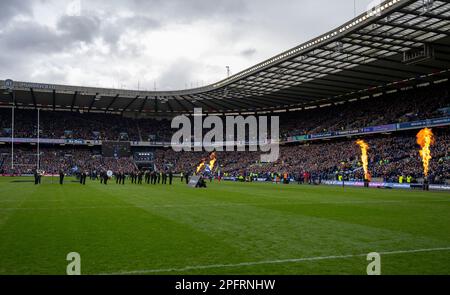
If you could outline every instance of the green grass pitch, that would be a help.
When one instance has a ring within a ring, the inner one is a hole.
[[[65,274],[67,265],[66,256],[69,252],[81,253],[81,274],[365,274],[367,265],[366,253],[381,252],[381,274],[450,274],[450,196],[448,192],[433,192],[348,188],[320,186],[278,185],[263,183],[213,183],[203,190],[189,188],[177,179],[173,185],[117,185],[113,182],[105,186],[89,180],[86,187],[67,179],[65,186],[53,183],[46,177],[42,185],[36,186],[30,182],[15,182],[32,179],[22,178],[0,178],[0,274]]]

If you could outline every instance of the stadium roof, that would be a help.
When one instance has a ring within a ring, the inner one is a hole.
[[[162,114],[191,113],[194,107],[202,107],[204,112],[213,113],[260,112],[284,110],[295,110],[362,98],[392,89],[448,78],[450,71],[450,0],[393,0],[382,2],[380,5],[333,30],[219,82],[204,87],[186,90],[153,92],[44,84],[22,82],[0,81],[0,87],[6,89],[0,92],[0,106],[12,106],[14,98],[17,107],[112,112],[151,113]]]

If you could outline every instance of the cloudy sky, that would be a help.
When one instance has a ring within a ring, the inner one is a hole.
[[[354,14],[354,0],[127,0],[0,0],[0,78],[36,82],[135,89],[160,90],[182,89],[210,84],[226,77],[226,66],[230,66],[232,75],[240,71],[329,30],[352,18]],[[358,14],[364,11],[373,0],[356,0],[356,10]]]

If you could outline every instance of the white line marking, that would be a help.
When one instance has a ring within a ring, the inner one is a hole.
[[[294,263],[299,262],[312,261],[327,260],[342,259],[360,257],[366,257],[367,253],[362,254],[356,254],[340,255],[326,256],[310,257],[289,259],[273,260],[263,261],[249,262],[245,262],[233,264],[215,264],[207,265],[187,266],[179,268],[153,269],[142,270],[128,271],[123,271],[112,273],[103,273],[99,275],[125,275],[140,274],[153,273],[176,272],[181,272],[193,270],[211,269],[218,268],[231,268],[245,266],[263,265],[272,264]],[[450,251],[450,247],[443,247],[441,248],[415,249],[409,250],[401,250],[393,251],[377,252],[381,255],[410,254],[411,253],[432,252],[441,251]]]

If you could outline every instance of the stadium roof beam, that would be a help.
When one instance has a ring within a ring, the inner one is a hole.
[[[77,98],[78,91],[75,91],[73,95],[72,101],[71,104],[71,111],[73,111]]]
[[[88,111],[88,112],[92,112],[91,111],[94,106],[94,105],[98,98],[99,93],[95,93],[97,94],[93,95],[92,100],[89,106]]]
[[[449,33],[447,32],[442,31],[435,29],[434,29],[427,27],[419,27],[411,25],[400,24],[396,23],[392,23],[380,20],[376,23],[378,24],[386,26],[396,27],[413,30],[420,31],[442,35],[446,35]]]
[[[195,98],[189,95],[185,95],[190,98],[189,99],[184,96],[181,97],[192,106],[192,110],[189,110],[189,113],[193,113],[195,107],[196,108],[209,109],[213,109],[216,111],[220,111],[220,108],[218,108],[217,103],[211,103],[207,101],[203,100],[199,101],[196,101]],[[200,104],[204,106],[201,106],[200,105],[193,103],[195,102]]]
[[[56,90],[53,90],[52,93],[52,101],[53,111],[57,110],[56,109]]]
[[[272,95],[276,94],[277,95],[276,99],[280,100],[280,98],[284,98],[286,100],[294,102],[298,102],[298,98],[300,98],[308,100],[316,100],[314,99],[318,98],[320,97],[317,95],[305,94],[309,96],[309,97],[313,97],[315,98],[310,98],[308,99],[307,97],[299,95],[300,94],[296,92],[295,95],[281,95],[278,93],[283,90],[283,89],[278,92],[270,92],[270,94],[266,93],[260,94],[257,96],[251,96],[254,98],[260,99],[269,98],[274,98],[274,96]],[[251,99],[251,97],[245,97],[244,99]],[[244,91],[241,93],[245,93],[245,89]],[[273,101],[269,101],[272,103],[273,103]],[[324,96],[319,96],[322,97]]]
[[[356,62],[352,61],[353,64],[356,64],[360,66],[358,67],[364,67],[371,68],[384,71],[393,72],[405,73],[416,74],[420,74],[424,72],[418,71],[419,70],[414,70],[410,67],[406,67],[404,64],[399,67],[398,61],[392,60],[393,59],[381,58],[377,58],[377,60],[383,62],[376,65],[369,63],[360,62]],[[397,62],[397,67],[393,66],[389,66],[396,62]],[[371,57],[358,55],[367,58],[373,58]],[[349,56],[353,53],[348,52]],[[402,76],[397,76],[398,79]],[[357,55],[359,54],[354,54]]]
[[[108,105],[105,110],[105,112],[106,114],[115,102],[116,102],[118,97],[119,97],[119,94],[117,94],[111,101]],[[95,102],[95,98],[94,96],[94,100]]]
[[[245,97],[247,98],[242,98],[244,99],[252,102],[256,104],[255,105],[261,104],[266,107],[272,107],[274,106],[273,101],[270,100],[266,97]],[[256,109],[259,107],[255,107]]]
[[[14,92],[14,90],[10,90],[9,93],[11,101],[11,103],[13,107],[17,107],[17,101],[16,96]]]
[[[186,113],[191,113],[195,107],[195,104],[194,104],[188,99],[182,96],[176,96],[177,102],[182,106]],[[185,104],[186,102],[187,104],[187,105]],[[192,106],[192,110],[191,108]]]
[[[450,21],[450,16],[440,15],[434,14],[427,12],[419,12],[410,10],[402,9],[399,12],[406,14],[411,14],[417,16],[427,16],[425,17],[441,20]]]
[[[154,112],[157,113],[158,111],[158,97],[154,97]]]
[[[390,39],[398,41],[415,43],[418,44],[422,44],[427,42],[431,42],[428,40],[436,37],[436,35],[431,35],[425,38],[419,39],[417,39],[417,37],[410,38],[412,37],[407,37],[410,35],[404,35],[400,36],[397,32],[391,33],[388,31],[392,31],[392,27],[390,30],[382,31],[384,32],[374,33],[370,31],[365,31],[353,32],[352,35],[357,35],[354,37],[359,38],[358,36],[368,36],[381,39],[383,40]],[[435,44],[439,44],[440,43],[432,42]]]
[[[406,45],[404,41],[402,44],[401,44],[390,42],[385,42],[387,41],[376,39],[378,40],[370,39],[369,39],[363,36],[361,36],[361,38],[356,39],[361,42],[355,42],[356,38],[351,38],[349,37],[345,38],[343,42],[357,46],[360,46],[361,48],[366,47],[372,49],[377,49],[385,51],[395,52],[397,54],[401,54],[406,50],[417,48],[417,46],[410,45]],[[397,50],[389,49],[388,50],[389,46],[401,47],[402,49]],[[385,47],[378,45],[373,44],[376,43],[384,45]]]
[[[226,107],[230,107],[228,106],[222,103],[222,102],[226,103],[236,108],[232,109],[235,110],[243,107],[244,105],[234,102],[232,102],[225,97],[222,97],[222,99],[219,99],[219,96],[211,94],[206,95],[200,94],[198,95],[202,98],[203,98],[202,102],[203,101],[210,99],[207,97],[210,96],[210,97],[214,97],[217,101],[214,102],[217,104],[222,105]]]
[[[381,32],[378,30],[379,26],[374,27],[376,28],[369,29],[370,33],[366,28],[361,36],[370,36],[378,38],[382,38],[389,35],[396,34],[396,38],[404,41],[416,43],[422,43],[428,41],[429,39],[436,38],[437,34],[423,33],[413,30],[409,30],[409,33],[405,34],[405,30],[395,30],[399,28],[392,26],[386,29],[386,28]],[[409,20],[407,17],[401,24],[408,25]],[[448,25],[444,22],[441,22],[439,28]],[[395,20],[402,19],[400,18],[405,16],[403,15],[395,17]],[[450,11],[450,8],[440,12],[441,13],[445,13]],[[440,22],[433,22],[433,24],[428,23],[428,25],[434,25]],[[435,8],[440,8],[446,4],[442,4]],[[398,36],[399,33],[403,34],[402,36]],[[353,34],[358,34],[358,32],[354,32]],[[409,38],[411,35],[413,39]]]
[[[265,97],[261,96],[257,96],[251,95],[253,96],[248,96],[244,98],[235,98],[241,100],[243,99],[248,100],[254,102],[261,103],[260,99],[261,100],[262,100],[264,105],[267,106],[273,106],[273,101],[267,101],[269,100]],[[241,93],[245,93],[245,89],[244,91]]]
[[[140,107],[139,112],[140,113],[142,113],[148,100],[148,96],[146,96],[143,101]]]
[[[373,83],[373,79],[363,78],[365,77],[347,75],[341,72],[345,70],[345,68],[332,67],[334,68],[332,69],[340,70],[342,70],[341,71],[338,76],[333,76],[329,75],[334,73],[332,73],[323,71],[324,70],[311,69],[305,70],[303,71],[321,74],[327,75],[330,77],[322,77],[319,79],[326,81],[348,84],[353,85],[368,86],[374,84],[372,83],[363,83],[355,82],[355,80],[369,81]],[[313,66],[313,65],[319,67],[328,67],[325,65],[319,66],[319,65],[312,63],[306,63],[302,61],[302,63]],[[341,78],[351,79],[349,80],[351,81],[346,80],[342,80]],[[295,69],[297,68],[288,68],[291,69]],[[316,77],[311,77],[314,78]],[[336,80],[339,79],[341,80]]]
[[[345,93],[345,88],[341,88],[340,90],[336,89],[335,91],[331,89],[325,89],[323,85],[321,87],[319,83],[315,83],[317,86],[317,84],[320,86],[318,87],[311,87],[315,85],[312,82],[307,84],[312,84],[314,85],[308,86],[306,86],[302,84],[297,85],[297,87],[301,87],[303,93],[311,94],[315,95],[316,94],[320,96],[326,94],[331,95],[337,92],[340,93]],[[277,85],[288,86],[291,88],[296,86],[285,84],[280,81],[276,81],[278,82],[264,82],[263,86],[264,85],[276,87]],[[280,91],[290,89],[288,88],[280,88]],[[262,85],[261,81],[256,85]]]
[[[226,111],[229,107],[220,103],[216,102],[212,102],[212,100],[208,99],[210,100],[203,100],[200,102],[204,105],[208,106],[210,108],[214,107],[215,108],[217,112],[222,112]],[[198,105],[197,107],[199,107]],[[217,108],[218,107],[220,108]]]
[[[342,89],[358,89],[354,87],[348,87],[348,85],[358,85],[358,83],[353,81],[352,82],[341,80],[339,81],[324,77],[326,76],[318,77],[314,74],[327,75],[333,74],[322,70],[313,69],[309,68],[310,69],[288,68],[291,70],[295,70],[296,72],[301,71],[303,72],[301,78],[320,79],[320,82],[307,81],[311,84],[328,87]],[[272,79],[283,81],[289,83],[294,83],[298,85],[303,82],[297,79],[301,76],[294,76],[284,75],[283,77],[277,78]],[[350,78],[353,79],[357,77],[352,76],[342,75],[342,77]],[[335,85],[340,83],[347,84],[346,86]],[[289,76],[289,78],[284,78],[285,76]],[[365,86],[370,84],[365,83]],[[284,85],[289,85],[288,83]]]
[[[272,107],[276,106],[277,101],[281,101],[282,99],[285,103],[283,104],[300,104],[305,102],[303,101],[313,101],[310,99],[308,99],[304,97],[300,97],[300,95],[297,99],[291,98],[287,100],[286,99],[286,98],[281,95],[277,95],[275,92],[274,94],[266,95],[263,97],[258,97],[257,100],[269,101],[271,105],[267,105],[266,103],[266,107]]]
[[[288,86],[302,85],[300,84],[303,83],[307,83],[312,85],[316,85],[320,87],[320,89],[324,89],[327,88],[332,91],[347,90],[355,90],[359,88],[353,87],[349,87],[348,85],[344,86],[340,86],[333,83],[338,81],[329,80],[324,77],[317,77],[309,76],[309,78],[314,78],[318,80],[320,79],[321,80],[316,82],[314,81],[301,81],[295,80],[296,78],[295,77],[291,78],[281,78],[275,79],[281,81],[283,82],[278,85]],[[268,82],[266,82],[270,84],[267,85],[274,84],[274,83]],[[346,84],[355,85],[352,83],[348,83]],[[288,83],[295,83],[295,85],[291,84]],[[277,82],[279,81],[275,82],[277,84],[279,83]],[[317,89],[315,88],[310,88],[313,89]],[[327,82],[332,82],[330,83]],[[326,87],[324,88],[321,87]]]
[[[362,80],[381,83],[383,83],[387,80],[380,80],[376,78],[372,77],[373,78],[361,76],[361,74],[369,75],[370,76],[374,74],[371,72],[363,71],[354,69],[355,67],[351,68],[345,67],[340,67],[332,65],[329,65],[333,62],[340,62],[341,64],[345,63],[343,62],[350,63],[345,61],[332,59],[327,59],[326,60],[331,62],[329,64],[323,65],[317,63],[301,61],[302,63],[306,63],[310,65],[312,65],[324,67],[328,67],[328,68],[340,71],[339,73],[327,73],[327,75],[331,75],[335,74],[338,77],[344,77],[346,78]],[[344,71],[351,72],[355,73],[356,75],[355,76],[347,75],[350,73],[345,74]],[[315,60],[319,58],[314,58]]]
[[[171,99],[164,98],[169,109],[171,113],[174,113],[174,110],[170,103]]]
[[[139,95],[138,95],[133,99],[125,106],[121,112],[121,114],[122,116],[135,101],[136,103],[136,101],[139,97]]]
[[[226,103],[228,102],[233,103],[233,101],[235,105],[238,104],[236,105],[246,106],[252,109],[256,108],[254,104],[251,103],[246,99],[239,98],[231,96],[232,97],[227,97],[222,100],[223,101]]]
[[[208,94],[209,97],[215,98],[214,102],[219,105],[222,105],[223,107],[231,109],[233,112],[237,112],[241,109],[248,109],[248,106],[253,107],[252,105],[247,103],[247,106],[241,102],[241,103],[238,102],[229,97],[223,97],[222,95],[222,99],[219,99],[220,95]],[[204,98],[203,102],[204,101],[210,102],[214,100],[210,98],[206,98],[205,95],[200,96]]]
[[[402,76],[394,75],[391,74],[377,73],[364,70],[359,70],[355,67],[351,68],[345,69],[344,70],[353,72],[361,74],[375,75],[377,76],[388,77],[396,79],[402,78]],[[352,64],[352,65],[363,66],[367,66],[380,69],[389,70],[381,67],[366,64],[350,61],[344,61],[336,59],[330,58],[328,58],[320,56],[321,57],[314,57],[314,59],[321,59],[335,61],[340,61]]]
[[[189,112],[189,109],[182,103],[181,102],[176,95],[175,97],[174,95],[173,99],[180,107],[181,111],[184,112]],[[181,99],[183,99],[182,97]]]
[[[37,106],[35,94],[32,87],[31,89],[30,87],[30,91],[33,103],[35,109],[37,109]]]

